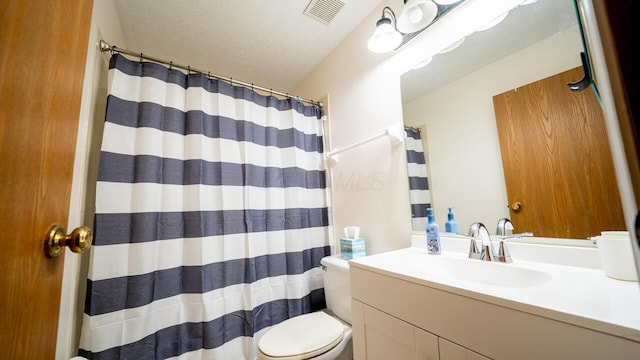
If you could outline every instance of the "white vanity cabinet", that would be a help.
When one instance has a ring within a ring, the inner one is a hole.
[[[451,360],[489,360],[489,358],[474,352],[454,343],[447,340],[443,338],[439,338],[439,349],[440,359]]]
[[[392,359],[431,360],[487,360],[487,358],[447,340],[437,336],[356,300],[353,300],[352,305],[354,335],[358,333],[358,340],[354,344],[354,355],[355,359],[384,360]]]
[[[351,289],[352,297],[354,358],[358,360],[371,359],[439,359],[446,360],[469,359],[563,359],[640,359],[640,342],[634,341],[635,333],[616,335],[620,330],[603,322],[594,329],[590,320],[581,320],[566,314],[544,310],[540,311],[506,300],[398,273],[376,266],[373,260],[364,259],[350,262]]]
[[[354,341],[354,359],[360,359],[379,360],[394,359],[438,360],[438,340],[436,336],[363,303],[353,299],[352,304],[352,319],[354,336],[357,332],[360,339],[365,341],[358,341],[358,350]]]

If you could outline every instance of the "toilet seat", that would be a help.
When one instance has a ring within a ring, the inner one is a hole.
[[[259,341],[258,346],[260,359],[271,360],[298,360],[307,359],[321,354],[330,350],[342,341],[346,328],[344,324],[338,320],[322,311],[306,314],[294,317],[274,326],[265,333]]]

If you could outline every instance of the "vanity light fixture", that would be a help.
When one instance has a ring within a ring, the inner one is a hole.
[[[369,50],[376,53],[384,53],[398,49],[413,38],[420,34],[432,24],[453,9],[466,1],[462,0],[404,0],[404,7],[398,18],[390,7],[384,6],[381,18],[377,21],[375,31],[368,42]],[[463,42],[465,37],[474,32],[486,30],[502,22],[507,16],[511,8],[506,8],[500,1],[486,0],[483,7],[476,8],[472,15],[468,12],[456,18],[457,23],[456,30],[451,35],[447,33],[440,33],[440,43],[449,44],[437,50],[432,54],[444,53],[454,50]],[[521,6],[538,0],[521,0]],[[444,38],[452,38],[449,42]],[[495,17],[496,13],[503,13]],[[491,21],[484,20],[493,18]]]
[[[404,0],[404,6],[400,15],[397,21],[397,27],[400,32],[407,34],[416,32],[423,29],[431,23],[436,17],[438,10],[438,6],[433,1],[427,0]]]
[[[400,47],[424,30],[431,24],[464,1],[462,0],[404,0],[404,5],[402,11],[397,18],[395,14],[391,8],[387,6],[383,8],[382,17],[377,21],[375,31],[368,42],[368,47],[370,51],[378,53],[385,53]]]
[[[402,42],[403,37],[396,27],[396,19],[395,14],[392,9],[384,6],[382,16],[376,23],[376,30],[368,42],[368,49],[373,52],[378,53],[382,53],[390,51],[399,46]]]

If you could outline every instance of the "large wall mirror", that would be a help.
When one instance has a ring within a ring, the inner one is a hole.
[[[437,222],[443,225],[447,219],[447,208],[453,207],[461,232],[465,232],[471,223],[481,221],[492,231],[500,218],[513,218],[510,210],[498,128],[496,124],[493,97],[569,70],[582,67],[580,53],[584,50],[578,18],[573,0],[539,0],[533,3],[516,7],[497,26],[468,35],[457,47],[436,55],[428,65],[403,74],[401,79],[404,123],[407,128],[420,129],[429,187],[429,201],[435,212]],[[576,239],[584,239],[597,233],[577,236],[562,236],[563,223],[545,223],[544,227],[561,230],[558,235],[533,234],[544,237],[570,237]],[[570,209],[583,215],[585,223],[598,221],[592,214],[582,208]],[[414,219],[413,231],[424,231],[423,219]],[[514,221],[514,232],[531,231]],[[553,203],[549,203],[548,212],[558,212]],[[619,197],[617,189],[611,189],[611,198]],[[606,132],[591,135],[606,137]],[[621,230],[605,228],[601,230]]]

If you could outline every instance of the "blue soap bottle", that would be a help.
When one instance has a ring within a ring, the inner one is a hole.
[[[448,219],[446,223],[445,224],[445,231],[449,233],[456,233],[456,235],[459,231],[459,227],[454,217],[453,208],[449,206],[448,211]]]
[[[437,255],[441,254],[441,243],[439,233],[439,226],[435,223],[435,219],[433,213],[433,209],[428,207],[427,212],[428,218],[428,222],[426,225],[426,232],[428,253]]]

